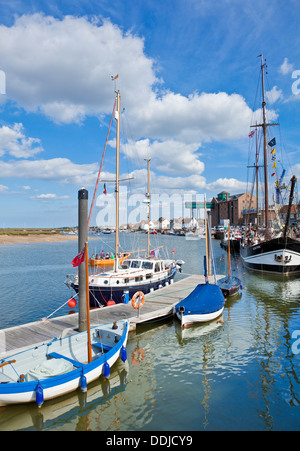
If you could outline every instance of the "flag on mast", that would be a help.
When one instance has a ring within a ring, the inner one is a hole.
[[[72,263],[73,267],[77,267],[78,266],[82,263],[84,262],[85,258],[85,252],[83,249],[72,261]]]

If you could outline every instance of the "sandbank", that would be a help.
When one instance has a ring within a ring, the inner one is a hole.
[[[11,235],[0,235],[0,244],[17,244],[28,243],[49,242],[73,241],[78,241],[78,235],[65,235],[53,233],[54,234],[45,234]]]

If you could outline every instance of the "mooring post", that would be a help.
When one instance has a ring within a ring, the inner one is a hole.
[[[85,244],[88,240],[88,192],[84,187],[78,191],[78,253],[84,250]],[[79,279],[79,291],[78,295],[79,303],[79,333],[87,329],[87,311],[86,288],[86,265],[82,263],[79,267],[79,271],[78,275]]]

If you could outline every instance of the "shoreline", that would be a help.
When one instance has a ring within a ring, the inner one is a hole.
[[[54,233],[54,234],[32,234],[26,235],[0,235],[0,244],[26,244],[44,242],[50,242],[73,241],[78,241],[78,235],[66,235],[58,234]]]

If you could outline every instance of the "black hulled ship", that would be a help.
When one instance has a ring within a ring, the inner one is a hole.
[[[279,195],[282,181],[281,178],[277,178],[275,152],[276,139],[274,138],[268,142],[267,130],[269,126],[278,125],[280,124],[268,124],[266,118],[266,107],[264,87],[264,72],[266,65],[261,54],[261,59],[262,93],[262,102],[263,122],[252,127],[256,128],[261,127],[263,131],[263,141],[264,155],[263,162],[264,176],[265,226],[263,232],[258,232],[259,228],[259,224],[250,231],[250,227],[245,232],[240,248],[240,253],[244,266],[249,269],[264,272],[287,275],[300,273],[300,241],[290,229],[290,220],[296,182],[296,176],[291,177],[291,182],[289,200],[284,227],[275,231],[270,227],[269,214],[268,160],[269,154],[271,157],[273,171],[272,176],[276,175],[275,179],[276,193],[277,195],[275,203],[279,202]],[[256,182],[258,186],[258,154],[257,152],[256,163]],[[259,218],[258,199],[257,201],[257,222]],[[252,131],[249,136],[255,134]]]

